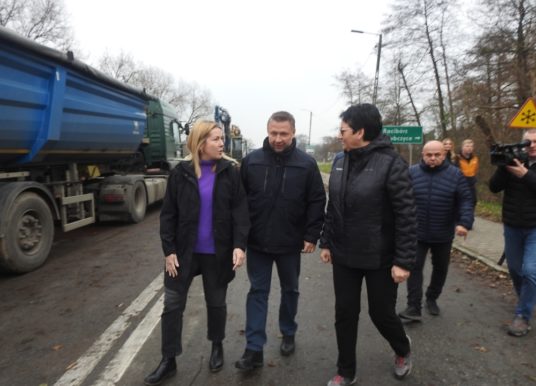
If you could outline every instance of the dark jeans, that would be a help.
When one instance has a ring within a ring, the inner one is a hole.
[[[192,266],[189,277],[185,278],[182,282],[178,291],[165,288],[164,309],[161,318],[162,344],[162,355],[165,357],[173,357],[182,353],[182,345],[181,338],[183,322],[183,314],[186,304],[188,292],[189,288],[194,277],[200,274],[202,275],[204,292],[207,309],[208,339],[213,342],[219,342],[223,341],[225,334],[226,317],[227,313],[226,306],[226,294],[228,285],[220,283],[217,273],[217,263],[215,255],[199,254],[194,254],[192,258]]]
[[[354,378],[356,371],[356,347],[358,331],[358,324],[360,312],[361,290],[363,279],[366,279],[369,313],[372,321],[380,333],[388,342],[397,355],[404,356],[410,352],[410,344],[402,324],[395,311],[398,285],[393,280],[391,276],[391,269],[365,270],[348,267],[333,263],[333,277],[335,293],[335,325],[339,355],[337,364],[338,368],[338,374],[344,377]]]
[[[279,311],[279,327],[282,335],[295,335],[297,328],[295,318],[297,311],[299,292],[300,252],[280,255],[267,254],[254,250],[248,249],[247,262],[247,271],[251,286],[247,296],[246,311],[246,326],[247,350],[262,351],[267,339],[266,334],[266,324],[268,309],[268,299],[270,290],[273,264],[276,263],[281,289],[281,299]]]
[[[452,241],[444,243],[430,243],[418,241],[417,247],[416,262],[414,267],[407,282],[408,296],[408,306],[416,307],[419,311],[422,307],[423,287],[423,269],[425,264],[426,256],[429,250],[431,251],[432,271],[431,280],[426,292],[426,298],[432,300],[436,300],[439,296],[445,283],[448,271]]]

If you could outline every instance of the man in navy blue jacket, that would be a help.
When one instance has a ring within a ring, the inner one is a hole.
[[[241,166],[241,175],[247,195],[251,225],[247,245],[247,269],[250,286],[246,304],[246,327],[245,332],[247,343],[244,355],[234,365],[241,370],[250,370],[263,366],[263,348],[267,341],[266,328],[268,305],[273,265],[275,263],[280,281],[281,299],[279,310],[279,329],[283,336],[280,348],[281,355],[289,356],[295,351],[295,335],[298,327],[295,320],[298,305],[301,253],[313,253],[323,225],[326,196],[320,172],[315,160],[310,156],[296,147],[294,117],[286,111],[280,111],[273,114],[268,120],[267,129],[268,136],[264,140],[263,147],[252,152],[245,157]]]
[[[421,321],[421,305],[423,293],[423,269],[427,253],[430,249],[433,268],[430,283],[426,292],[426,309],[432,315],[439,315],[440,311],[437,302],[447,277],[452,242],[455,234],[466,238],[468,232],[472,227],[474,219],[472,195],[469,187],[463,175],[459,169],[445,161],[445,151],[442,143],[438,141],[429,141],[423,147],[421,163],[409,167],[417,209],[417,249],[416,262],[407,283],[408,293],[408,307],[398,315],[407,321]]]

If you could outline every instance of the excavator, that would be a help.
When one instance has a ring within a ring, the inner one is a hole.
[[[215,108],[214,117],[215,122],[221,125],[224,131],[225,138],[224,147],[224,151],[230,156],[240,162],[246,153],[246,147],[239,127],[231,123],[231,117],[227,110],[222,107],[217,105]]]

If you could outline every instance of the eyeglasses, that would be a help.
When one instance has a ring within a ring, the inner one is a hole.
[[[351,131],[351,129],[339,129],[340,134],[343,135],[345,135],[343,134],[347,131]]]

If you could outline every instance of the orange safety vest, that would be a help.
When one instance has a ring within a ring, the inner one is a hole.
[[[467,159],[460,155],[458,159],[459,168],[465,177],[475,177],[478,171],[479,167],[479,162],[478,157],[473,155],[471,158]]]

